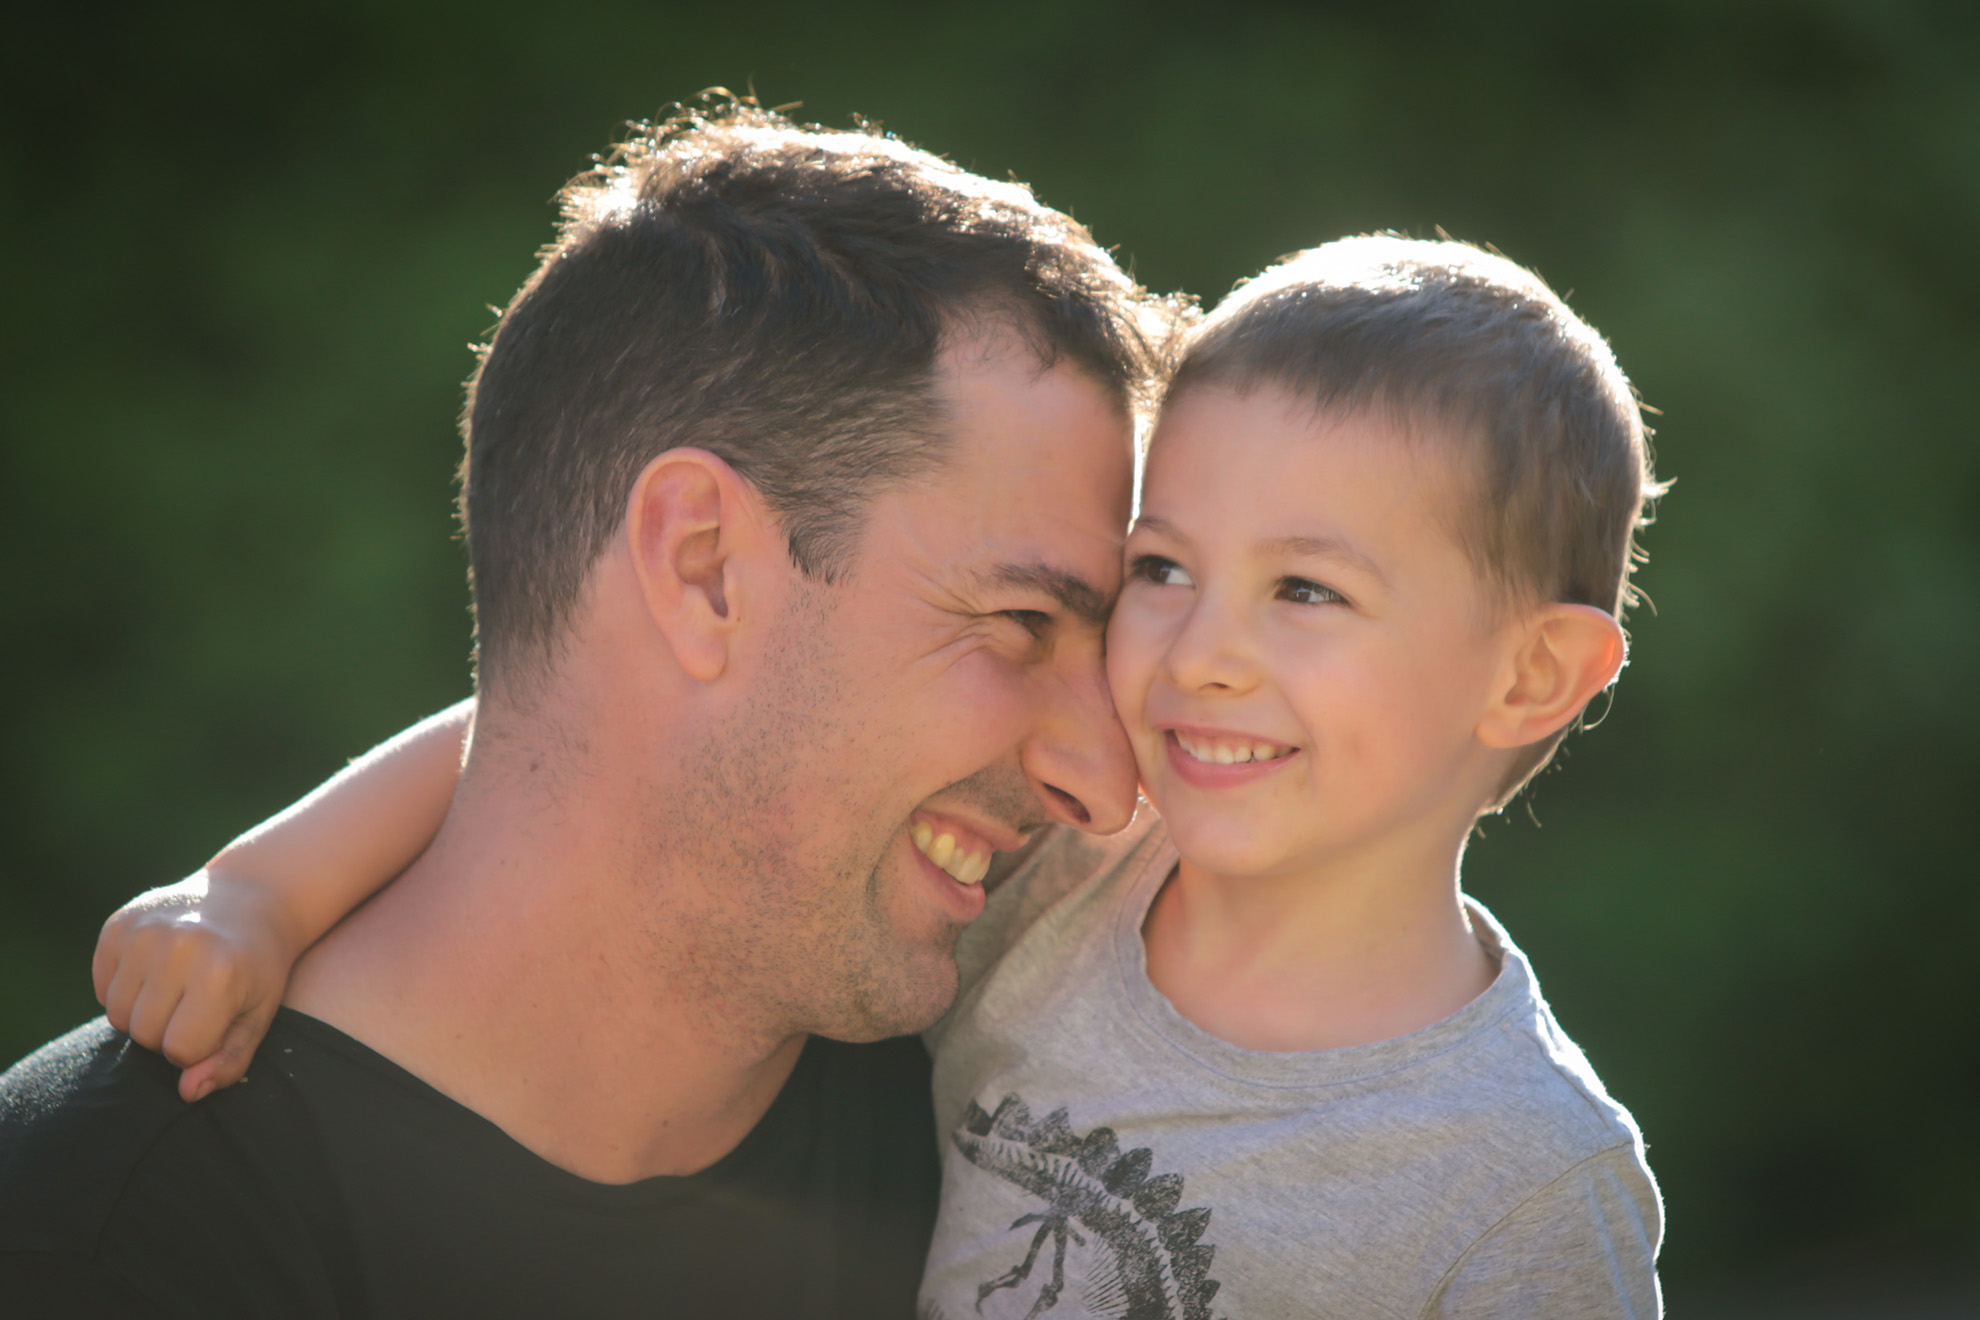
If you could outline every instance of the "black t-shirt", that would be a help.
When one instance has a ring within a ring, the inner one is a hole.
[[[313,1018],[283,1009],[244,1081],[190,1107],[176,1097],[176,1069],[97,1020],[48,1045],[0,1077],[0,1313],[10,1317],[125,1315],[297,1317],[842,1317],[909,1317],[933,1221],[938,1180],[925,1051],[912,1037],[862,1046],[811,1038],[772,1108],[737,1148],[703,1173],[617,1185],[595,1184],[545,1162],[492,1125],[358,1042]]]

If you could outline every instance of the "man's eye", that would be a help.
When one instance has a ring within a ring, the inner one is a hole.
[[[1001,616],[1012,620],[1021,626],[1034,638],[1042,638],[1049,630],[1052,623],[1052,616],[1047,612],[1025,609],[1014,609],[1000,612]]]
[[[1345,603],[1345,598],[1335,590],[1320,583],[1298,577],[1288,577],[1281,580],[1277,594],[1279,599],[1301,604],[1320,604]]]
[[[1154,555],[1142,555],[1134,558],[1129,570],[1132,577],[1157,585],[1176,586],[1194,586],[1193,580],[1183,567],[1171,559]]]

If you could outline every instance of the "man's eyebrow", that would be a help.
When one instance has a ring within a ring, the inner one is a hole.
[[[1111,610],[1113,597],[1073,572],[1046,563],[1000,563],[984,576],[997,585],[1033,588],[1045,592],[1077,618],[1096,627],[1106,626]]]

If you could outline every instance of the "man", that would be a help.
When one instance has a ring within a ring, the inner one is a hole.
[[[641,1314],[866,1316],[909,1313],[935,1190],[924,1059],[912,1039],[954,996],[953,940],[983,899],[916,847],[917,825],[957,836],[972,851],[1013,848],[1050,820],[1108,833],[1131,815],[1135,775],[1104,687],[1099,645],[1128,509],[1132,414],[1153,375],[1158,310],[1066,216],[884,137],[802,130],[745,102],[660,125],[566,190],[562,236],[509,308],[471,388],[463,502],[478,618],[478,726],[445,826],[417,864],[304,958],[248,1082],[186,1108],[170,1068],[98,1022],[29,1057],[0,1086],[0,1288],[12,1314]]]

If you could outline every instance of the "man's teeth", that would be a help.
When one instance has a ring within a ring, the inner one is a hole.
[[[1176,730],[1175,735],[1179,744],[1193,759],[1216,764],[1236,764],[1274,760],[1289,755],[1294,748],[1240,739],[1191,737]]]
[[[915,821],[910,829],[911,837],[916,848],[960,884],[975,885],[981,882],[989,871],[991,854],[987,852],[969,852],[960,847],[955,836],[945,832],[938,835],[927,822]]]

